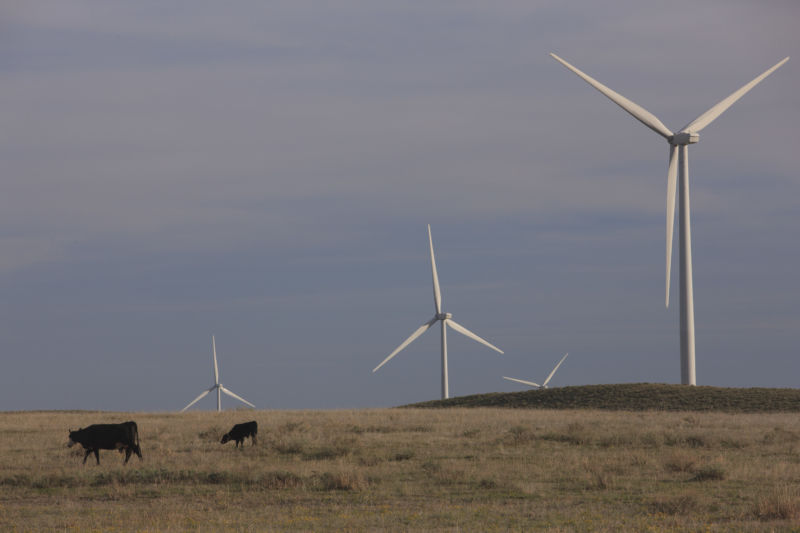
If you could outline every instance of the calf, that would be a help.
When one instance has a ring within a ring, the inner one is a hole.
[[[74,431],[69,431],[69,447],[80,443],[86,451],[83,461],[84,465],[89,454],[93,452],[99,466],[99,449],[119,450],[121,454],[124,449],[126,454],[124,464],[127,464],[131,454],[135,452],[141,461],[142,457],[139,445],[138,428],[134,420],[117,424],[96,424]]]
[[[258,429],[256,420],[244,423],[234,425],[232,429],[227,434],[223,435],[221,442],[223,444],[231,440],[235,440],[237,449],[240,445],[243,446],[244,439],[249,436],[253,445],[257,445],[257,433]]]

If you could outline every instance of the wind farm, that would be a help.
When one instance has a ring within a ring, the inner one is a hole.
[[[3,181],[0,208],[0,330],[7,361],[0,375],[0,531],[320,531],[621,531],[794,531],[800,523],[800,385],[800,299],[798,294],[800,199],[800,71],[796,64],[798,8],[791,2],[511,2],[195,3],[188,9],[147,0],[14,2],[4,11],[0,63]]]
[[[216,382],[195,391],[185,369],[196,369],[197,339],[219,334],[237,364],[221,377],[253,405],[281,408],[386,407],[430,399],[508,388],[528,354],[562,354],[565,341],[583,362],[555,375],[567,384],[666,382],[720,386],[791,386],[800,366],[789,354],[797,352],[794,276],[800,257],[792,245],[798,224],[794,100],[798,71],[786,58],[797,47],[787,8],[767,10],[742,5],[722,19],[711,4],[653,5],[626,10],[584,3],[584,19],[560,7],[548,19],[536,4],[492,7],[486,20],[475,6],[448,6],[422,26],[377,4],[365,9],[375,26],[346,11],[327,32],[313,32],[327,21],[288,5],[280,9],[289,23],[255,36],[239,28],[264,24],[264,14],[242,9],[215,37],[194,27],[200,20],[180,20],[177,39],[148,7],[134,20],[117,12],[122,3],[112,0],[112,7],[75,29],[61,12],[9,15],[8,23],[26,37],[10,47],[9,91],[0,96],[15,134],[0,141],[8,181],[0,278],[8,318],[4,340],[21,362],[20,377],[0,383],[0,402],[8,409],[94,409],[99,395],[114,410],[180,408]],[[419,273],[430,254],[413,235],[428,223],[435,232],[444,303],[435,333],[418,337],[372,374],[395,346],[440,311],[402,329],[423,298]],[[551,51],[611,92],[668,144],[664,151],[624,114],[586,94],[586,87],[547,54]],[[453,340],[457,323],[506,353],[498,359],[482,343]],[[28,386],[41,367],[53,372],[40,395]],[[447,342],[447,380],[442,378],[441,329]],[[209,5],[197,13],[203,21],[220,17]],[[206,396],[189,409],[217,409]],[[44,27],[55,29],[44,43],[33,33]],[[275,45],[288,54],[274,69]],[[397,35],[420,37],[398,47]],[[700,21],[715,21],[713,38]],[[545,356],[530,368],[552,367]],[[217,389],[231,404],[248,406]],[[665,284],[653,282],[660,267]]]

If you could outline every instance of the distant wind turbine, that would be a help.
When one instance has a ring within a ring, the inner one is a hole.
[[[533,387],[540,388],[548,388],[548,384],[551,379],[554,375],[560,366],[567,357],[569,353],[566,353],[556,365],[547,377],[544,382],[540,385],[534,382],[519,379],[503,376],[503,379],[520,383]]]
[[[700,131],[710,124],[734,103],[761,81],[790,59],[785,58],[699,116],[677,132],[672,132],[655,116],[640,106],[592,78],[551,52],[552,57],[581,78],[648,127],[666,139],[670,146],[667,186],[666,219],[666,306],[669,306],[669,288],[676,191],[676,182],[679,181],[680,259],[680,312],[681,380],[682,384],[696,385],[695,362],[695,338],[691,246],[688,152],[688,145],[698,143]]]
[[[219,375],[215,345],[215,340],[213,334],[212,337],[213,368],[214,368],[214,385],[202,393],[185,407],[180,412],[184,412],[197,402],[208,394],[216,389],[217,399],[217,411],[221,411],[221,392],[222,392],[254,408],[256,406],[226,388],[219,382]]]
[[[420,327],[377,366],[373,369],[374,373],[417,338],[433,326],[437,322],[441,322],[441,361],[442,365],[441,394],[442,400],[449,397],[447,350],[447,340],[446,333],[448,325],[456,331],[492,349],[501,354],[504,352],[459,324],[452,320],[452,314],[442,312],[442,301],[433,248],[430,226],[428,224],[428,231],[432,272],[434,301],[436,313],[434,317]]]

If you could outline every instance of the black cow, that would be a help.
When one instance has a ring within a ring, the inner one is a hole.
[[[257,444],[257,433],[258,429],[256,420],[244,423],[234,425],[230,431],[222,437],[221,443],[223,444],[231,440],[235,440],[237,449],[241,444],[242,448],[245,437],[251,437],[252,446]]]
[[[126,455],[124,463],[126,465],[132,453],[136,453],[141,461],[142,457],[139,445],[138,428],[134,420],[117,424],[96,424],[74,431],[69,431],[69,448],[75,444],[81,444],[86,451],[83,461],[84,465],[89,454],[93,452],[99,466],[99,449],[118,449],[121,454],[124,449]]]

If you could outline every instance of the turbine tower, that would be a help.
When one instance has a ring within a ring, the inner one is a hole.
[[[752,88],[790,59],[785,58],[699,116],[677,132],[672,132],[655,116],[640,106],[592,78],[551,52],[552,57],[587,82],[646,126],[662,136],[669,142],[670,150],[667,183],[666,222],[666,290],[665,305],[669,305],[670,272],[677,181],[679,201],[680,287],[680,322],[681,384],[696,385],[695,362],[695,336],[692,268],[688,157],[688,145],[698,143],[699,133]]]
[[[217,412],[221,411],[221,394],[222,392],[254,408],[256,406],[242,398],[223,386],[219,381],[219,375],[215,345],[215,340],[212,334],[212,348],[213,358],[214,380],[214,385],[213,385],[202,393],[185,407],[180,412],[184,412],[201,399],[211,392],[216,390],[217,402]]]
[[[428,225],[428,231],[433,284],[433,292],[435,309],[436,313],[433,318],[421,326],[414,332],[373,370],[374,373],[417,338],[433,326],[437,322],[441,322],[441,366],[442,370],[441,385],[441,396],[443,400],[449,397],[447,350],[447,326],[460,333],[492,349],[501,354],[505,353],[487,341],[481,338],[461,325],[452,320],[452,313],[442,313],[442,301],[431,235],[430,225]]]
[[[548,388],[547,385],[556,372],[568,355],[567,352],[556,365],[547,377],[545,381],[540,385],[534,382],[519,379],[503,376],[503,379],[520,383],[534,387],[539,388]]]

